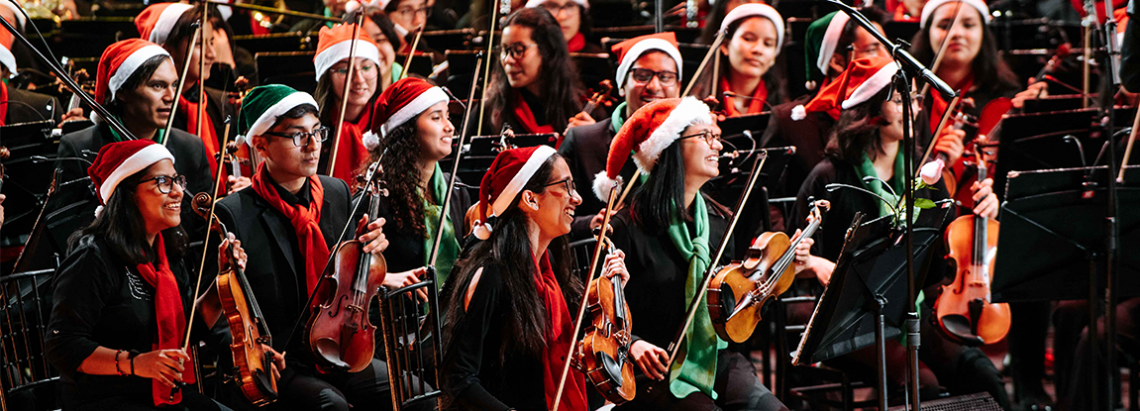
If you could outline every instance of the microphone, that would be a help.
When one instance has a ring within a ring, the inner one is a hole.
[[[86,159],[78,157],[62,157],[50,158],[40,155],[34,155],[29,157],[33,163],[39,163],[51,161],[77,161],[82,162],[90,166],[92,162]]]
[[[460,99],[452,93],[447,87],[440,87],[451,99],[459,103],[464,110],[465,112],[467,109],[467,105],[463,103],[465,101]]]

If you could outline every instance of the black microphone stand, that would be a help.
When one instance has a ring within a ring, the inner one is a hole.
[[[905,232],[907,252],[906,271],[908,298],[904,333],[907,337],[907,388],[909,410],[920,410],[919,385],[919,366],[918,353],[920,345],[920,333],[919,312],[916,306],[917,284],[915,284],[913,255],[914,251],[913,233],[914,209],[915,174],[914,159],[915,146],[911,108],[911,98],[910,77],[921,77],[948,100],[957,95],[950,87],[903,48],[904,42],[892,42],[882,33],[875,28],[868,19],[857,10],[837,0],[825,0],[843,10],[858,24],[870,33],[888,49],[900,68],[894,77],[894,89],[898,91],[902,99],[903,109],[903,144],[905,188]]]

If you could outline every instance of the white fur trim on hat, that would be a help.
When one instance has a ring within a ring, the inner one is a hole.
[[[309,93],[297,91],[291,94],[282,99],[260,115],[256,121],[251,125],[245,137],[246,143],[252,146],[252,137],[262,135],[270,129],[277,118],[298,106],[305,104],[309,104],[315,107],[320,107]]]
[[[314,63],[316,71],[316,79],[319,81],[324,74],[334,65],[343,60],[349,58],[352,41],[348,40],[344,40],[329,47],[315,56]],[[381,64],[378,48],[372,43],[360,40],[356,40],[356,57],[363,58],[373,61],[377,65]]]
[[[540,6],[548,0],[528,0],[525,6],[527,8],[536,8]],[[587,0],[572,0],[572,2],[581,6],[584,8],[589,9],[589,4]]]
[[[840,10],[830,21],[823,37],[816,63],[817,68],[826,75],[828,72],[828,65],[841,37],[844,28],[850,19],[846,12]]]
[[[645,141],[641,142],[633,156],[634,161],[643,172],[651,172],[662,151],[680,137],[683,130],[691,125],[708,125],[712,124],[709,106],[693,97],[684,97],[661,124],[657,127]]]
[[[492,204],[492,216],[497,216],[502,215],[511,204],[515,197],[519,194],[542,165],[546,161],[558,151],[551,147],[543,145],[536,148],[536,149],[495,200]]]
[[[145,169],[151,165],[165,159],[169,159],[172,163],[176,160],[167,148],[159,144],[150,144],[133,154],[116,167],[114,171],[103,181],[99,188],[99,193],[103,204],[106,204],[117,186],[123,179]]]
[[[750,17],[764,17],[773,22],[777,33],[777,54],[781,50],[784,39],[784,32],[785,28],[783,18],[776,9],[765,4],[759,3],[751,3],[738,6],[726,15],[719,30],[724,31],[733,23],[739,20]]]
[[[959,1],[963,2],[973,7],[980,13],[987,24],[991,22],[992,18],[988,7],[983,0],[931,0],[924,5],[921,14],[921,28],[926,28],[929,20],[935,10],[945,4]]]
[[[136,70],[149,59],[156,56],[163,56],[170,57],[169,53],[161,47],[156,45],[147,45],[135,51],[126,59],[120,65],[114,72],[108,81],[108,87],[111,99],[115,97],[117,91]]]
[[[10,71],[11,75],[17,74],[17,68],[16,61],[13,55],[10,50],[3,45],[0,45],[0,65],[7,68]],[[0,0],[1,2],[6,0]]]
[[[873,96],[878,93],[890,83],[894,75],[898,70],[898,65],[892,61],[881,68],[872,76],[857,87],[849,98],[845,99],[841,104],[842,109],[849,109],[868,100]]]
[[[651,50],[656,50],[664,52],[673,59],[676,65],[676,71],[679,79],[682,75],[683,59],[677,47],[665,40],[658,38],[650,38],[638,42],[625,54],[624,58],[620,63],[616,73],[616,80],[619,89],[623,88],[628,73],[632,66],[640,56]]]
[[[393,130],[415,117],[437,103],[445,101],[449,101],[449,96],[440,87],[436,86],[430,88],[422,93],[391,116],[381,127],[381,136],[386,136],[389,130]]]
[[[801,104],[793,107],[791,111],[790,118],[794,121],[798,121],[803,120],[806,116],[806,110],[805,105]]]
[[[24,29],[26,22],[26,18],[19,5],[15,4],[15,0],[0,0],[0,4],[2,4],[11,10],[13,14],[14,14],[18,24],[17,28]]]
[[[620,187],[623,183],[620,176],[616,179],[612,179],[608,178],[606,170],[603,170],[596,174],[592,185],[593,191],[597,198],[603,201],[608,201],[610,191],[615,187]]]
[[[188,4],[178,3],[172,3],[164,9],[158,18],[151,32],[148,40],[153,43],[160,45],[164,45],[175,25],[184,12],[193,8],[194,6]]]
[[[375,148],[379,146],[380,141],[378,136],[370,130],[365,132],[362,136],[362,143],[365,148],[370,151],[374,150]]]

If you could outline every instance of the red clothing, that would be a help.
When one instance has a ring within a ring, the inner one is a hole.
[[[0,112],[0,126],[6,125],[6,120],[7,108],[9,100],[8,92],[6,83],[0,80],[0,102],[4,107]]]
[[[732,91],[726,77],[721,77],[719,87],[718,97],[723,95],[724,101],[723,105],[726,117],[734,117],[749,114],[754,114],[763,112],[766,104],[766,100],[768,96],[768,91],[763,80],[762,80],[753,94],[748,106],[747,111],[742,113],[737,111],[732,97],[724,96],[723,92],[728,91]]]
[[[252,187],[259,196],[290,220],[297,238],[298,248],[302,255],[298,257],[305,261],[307,291],[312,294],[314,287],[318,284],[321,273],[330,256],[329,248],[323,236],[319,224],[324,197],[323,186],[316,175],[309,177],[311,200],[310,205],[306,207],[294,205],[284,202],[270,180],[264,161],[252,179]]]
[[[552,126],[548,124],[544,125],[538,125],[533,113],[520,92],[516,98],[514,111],[514,115],[516,119],[523,128],[522,133],[554,133],[555,131]]]
[[[563,294],[550,264],[549,253],[545,253],[541,258],[535,260],[535,283],[538,295],[543,301],[546,311],[549,327],[546,337],[547,342],[543,350],[543,368],[544,390],[548,409],[552,409],[563,369],[567,360],[573,331],[573,321]],[[585,380],[583,374],[576,372],[570,372],[561,396],[560,409],[569,410],[588,410]]]
[[[170,268],[165,251],[162,235],[158,234],[154,242],[156,261],[139,264],[136,267],[140,275],[155,291],[154,295],[156,327],[157,334],[151,346],[156,349],[180,349],[187,324],[183,306],[183,299],[176,280]],[[152,382],[152,399],[155,406],[181,403],[181,393],[171,393],[171,389],[155,378]],[[196,382],[192,358],[183,372],[183,382],[192,383]],[[192,350],[186,353],[192,356]]]
[[[373,114],[373,105],[367,104],[365,110],[355,121],[342,121],[343,130],[336,147],[337,157],[332,176],[343,180],[354,188],[358,168],[368,160],[369,154],[363,143],[363,136],[369,129]],[[329,162],[333,161],[330,154]]]

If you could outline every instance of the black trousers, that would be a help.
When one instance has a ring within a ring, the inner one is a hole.
[[[314,410],[347,411],[351,408],[358,410],[392,410],[392,403],[386,363],[374,358],[370,366],[357,373],[344,373],[320,374],[313,370],[291,365],[284,370],[278,384],[279,399],[272,405],[275,410],[303,411]],[[419,404],[424,409],[434,409],[435,402]],[[418,378],[413,377],[413,386],[419,388]]]
[[[1111,372],[1116,372],[1116,388],[1119,389],[1119,370],[1107,370],[1104,327],[1105,323],[1103,317],[1098,320],[1098,340],[1101,345],[1097,359],[1090,357],[1088,352],[1090,347],[1088,328],[1081,332],[1075,352],[1058,353],[1058,358],[1062,355],[1072,355],[1071,374],[1074,377],[1067,381],[1067,387],[1057,386],[1058,393],[1066,392],[1059,402],[1061,410],[1089,410],[1093,388],[1090,383],[1091,379],[1082,377],[1096,374],[1100,379],[1096,396],[1101,407],[1105,401],[1116,401],[1116,398],[1109,395],[1109,387],[1102,379]],[[1118,303],[1116,307],[1117,348],[1134,356],[1140,355],[1140,297]],[[1120,364],[1118,355],[1118,367]]]
[[[703,411],[734,410],[755,410],[766,411],[785,410],[789,409],[777,399],[773,393],[760,382],[756,375],[756,370],[750,361],[741,354],[722,350],[718,354],[716,376],[714,388],[719,397],[715,400],[700,392],[693,393],[682,399],[675,398],[666,384],[653,382],[639,373],[637,379],[637,393],[634,400],[617,408],[622,411],[635,410],[698,410]],[[646,392],[647,387],[654,385],[653,392]]]
[[[195,387],[189,386],[182,390],[182,400],[179,404],[160,408],[153,405],[152,399],[148,397],[143,399],[122,397],[115,397],[97,402],[74,407],[64,407],[70,410],[95,411],[181,411],[232,411],[231,409],[202,394],[197,392]]]

